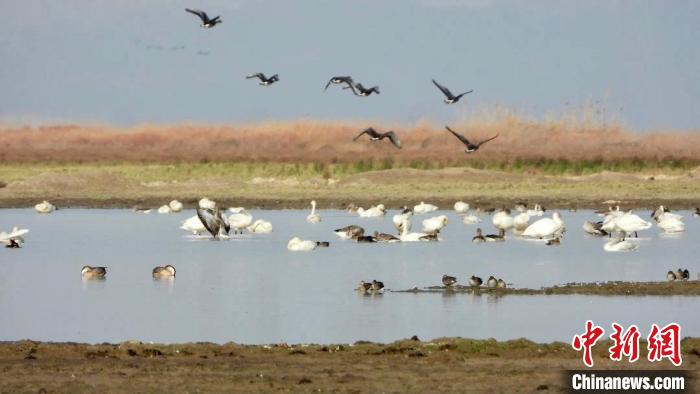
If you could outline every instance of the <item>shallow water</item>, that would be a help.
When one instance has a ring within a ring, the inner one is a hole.
[[[471,244],[476,225],[464,225],[454,212],[438,212],[414,217],[414,230],[420,230],[420,220],[441,213],[451,218],[440,243],[386,244],[360,244],[339,240],[331,229],[357,223],[369,230],[392,232],[391,213],[383,219],[362,219],[342,211],[320,211],[323,221],[317,224],[306,223],[307,210],[250,211],[256,217],[273,222],[273,234],[245,234],[223,242],[193,238],[178,228],[181,221],[195,214],[192,210],[176,214],[138,214],[128,210],[61,210],[46,216],[27,210],[0,210],[0,229],[6,230],[14,225],[30,229],[24,248],[18,250],[0,249],[0,340],[30,339],[51,341],[112,342],[134,339],[164,343],[194,341],[257,343],[342,343],[363,340],[387,342],[417,334],[422,340],[444,336],[507,339],[525,337],[542,343],[554,340],[570,341],[589,318],[609,331],[610,323],[637,324],[645,336],[651,323],[680,322],[684,336],[700,336],[700,317],[695,313],[698,297],[508,296],[390,293],[365,297],[352,290],[360,280],[382,279],[388,288],[395,289],[438,285],[443,273],[454,275],[464,283],[470,275],[501,277],[516,287],[537,288],[561,283],[612,280],[637,281],[664,280],[668,269],[688,268],[694,280],[700,268],[698,260],[700,221],[685,211],[686,233],[676,236],[662,235],[656,227],[639,234],[640,250],[629,253],[611,253],[602,251],[605,240],[583,235],[582,221],[598,218],[590,211],[561,212],[568,230],[560,247],[548,247],[540,243],[511,237],[505,243]],[[293,236],[331,242],[331,247],[309,252],[288,252],[285,244]],[[85,264],[109,267],[106,281],[82,281],[79,270]],[[178,269],[175,281],[151,279],[152,267],[171,263]],[[482,215],[485,233],[494,233],[490,216]]]

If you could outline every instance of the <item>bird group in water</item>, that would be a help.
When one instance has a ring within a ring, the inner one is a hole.
[[[498,279],[494,276],[490,276],[486,282],[486,287],[492,289],[503,289],[507,288],[506,282],[502,279]],[[445,275],[442,276],[442,283],[446,290],[452,290],[457,283],[457,278],[453,276]],[[470,288],[480,288],[484,283],[481,277],[473,275],[468,279],[468,284]]]
[[[98,266],[94,267],[89,265],[85,265],[81,270],[81,274],[82,278],[92,280],[105,280],[107,273],[107,267],[102,267]],[[176,276],[176,270],[174,266],[170,265],[163,266],[158,266],[152,269],[152,277],[156,279],[173,278]]]

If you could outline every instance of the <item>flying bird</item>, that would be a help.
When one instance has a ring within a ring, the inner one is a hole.
[[[356,83],[355,86],[356,91],[354,90],[355,94],[359,96],[365,97],[369,96],[373,93],[378,94],[380,94],[379,87],[380,86],[374,86],[370,88],[366,88],[360,83]],[[347,89],[351,87],[347,86],[342,89]]]
[[[204,11],[193,9],[185,8],[186,12],[188,12],[198,16],[202,21],[201,27],[208,28],[213,28],[216,24],[224,22],[220,18],[220,16],[217,16],[211,19],[208,16]]]
[[[214,238],[219,238],[222,232],[227,236],[230,230],[230,225],[226,216],[222,214],[218,208],[211,209],[203,208],[197,208],[197,215],[204,226]]]
[[[257,78],[260,80],[259,84],[263,86],[268,86],[280,80],[278,74],[275,74],[268,78],[263,74],[265,73],[257,73],[250,75],[246,76],[246,79]]]
[[[328,89],[328,88],[331,84],[335,84],[339,85],[341,84],[345,84],[348,86],[345,88],[350,88],[356,96],[358,94],[354,86],[355,84],[351,76],[335,76],[330,79],[326,85],[324,89],[324,91]]]
[[[384,133],[380,133],[371,127],[365,129],[352,140],[355,141],[360,137],[365,134],[369,136],[371,141],[379,141],[385,138],[389,138],[389,139],[393,145],[400,149],[401,147],[401,142],[393,131],[389,131]]]
[[[447,126],[445,128],[462,142],[465,146],[465,152],[470,153],[477,151],[481,145],[498,137],[499,134],[487,139],[473,143],[466,138],[462,135],[454,131]]]
[[[463,96],[472,92],[474,91],[472,90],[468,91],[460,94],[456,96],[447,88],[443,86],[437,82],[433,79],[432,81],[434,85],[440,89],[442,93],[446,96],[446,99],[443,101],[447,104],[452,104],[458,102],[462,97]]]

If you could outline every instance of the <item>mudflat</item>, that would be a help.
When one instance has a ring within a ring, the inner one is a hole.
[[[416,340],[403,340],[388,344],[379,344],[358,342],[354,344],[245,346],[231,343],[220,345],[206,343],[162,345],[132,341],[116,344],[43,343],[30,341],[0,343],[0,391],[9,392],[253,392],[291,391],[296,392],[559,392],[565,390],[564,371],[583,368],[580,354],[564,343],[537,344],[526,340],[501,341],[442,338],[427,342]],[[610,361],[607,354],[610,342],[600,341],[593,349],[595,369],[676,369],[667,361],[651,363],[643,357],[634,364]],[[683,369],[691,372],[693,385],[700,368],[700,338],[686,338],[682,341]],[[646,355],[644,342],[639,344]]]

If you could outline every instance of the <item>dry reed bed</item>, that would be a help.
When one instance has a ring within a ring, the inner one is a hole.
[[[365,137],[353,143],[352,139],[366,124],[302,121],[233,126],[206,125],[142,126],[126,129],[92,126],[0,127],[3,146],[0,150],[0,162],[159,162],[192,162],[249,161],[319,163],[344,163],[362,160],[385,161],[394,166],[420,160],[446,165],[498,162],[553,160],[614,162],[631,160],[700,162],[700,134],[691,132],[636,134],[616,124],[599,125],[580,123],[529,121],[507,116],[503,119],[453,124],[454,128],[471,138],[480,139],[500,133],[500,137],[472,155],[465,154],[460,143],[440,126],[419,124],[408,127],[393,125],[376,125],[381,131],[391,127],[398,132],[404,148],[397,150],[386,141],[371,144]]]

